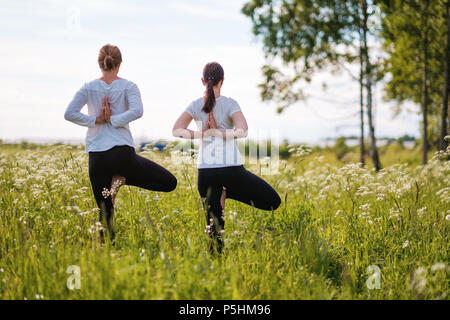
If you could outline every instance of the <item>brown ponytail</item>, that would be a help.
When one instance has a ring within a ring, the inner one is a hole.
[[[213,87],[217,85],[224,77],[224,71],[220,64],[216,62],[212,62],[207,64],[206,64],[203,70],[203,78],[206,84],[206,93],[204,101],[204,105],[202,111],[206,113],[210,113],[213,109],[215,105],[216,101],[214,92]]]
[[[98,58],[98,62],[100,67],[103,71],[109,71],[116,68],[117,67],[121,64],[122,60],[122,59],[121,53],[118,47],[113,45],[108,44],[103,46],[100,50]]]

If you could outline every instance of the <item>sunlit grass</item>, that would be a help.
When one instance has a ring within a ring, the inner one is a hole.
[[[87,169],[87,156],[80,147],[59,145],[22,150],[0,147],[0,299],[448,299],[449,284],[448,241],[450,218],[450,162],[434,159],[425,167],[413,165],[414,161],[388,167],[378,174],[354,164],[338,164],[332,155],[304,155],[282,162],[278,174],[263,177],[276,187],[284,203],[272,214],[229,200],[225,212],[225,248],[222,256],[208,254],[204,215],[196,187],[196,169],[194,163],[185,164],[166,153],[146,151],[143,155],[165,166],[178,177],[178,187],[173,193],[156,193],[128,186],[122,187],[117,198],[115,214],[116,246],[100,245],[97,229],[98,212],[91,192]],[[67,288],[67,268],[72,265],[80,266],[82,288],[73,290]],[[381,271],[380,289],[368,290],[366,283],[368,278],[367,267],[377,265]],[[381,157],[388,163],[400,155],[389,153]],[[249,170],[258,173],[258,166],[248,166]]]

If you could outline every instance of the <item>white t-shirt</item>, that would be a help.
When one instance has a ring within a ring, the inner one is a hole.
[[[128,123],[137,119],[143,115],[143,107],[139,90],[136,84],[125,79],[118,79],[114,81],[109,85],[100,79],[97,79],[87,83],[77,92],[65,111],[64,118],[79,125],[88,127],[86,138],[86,152],[97,151],[104,151],[118,145],[128,145],[134,147],[133,139],[129,127]],[[111,114],[111,123],[95,124],[96,118],[100,113],[104,96],[107,96],[110,104]],[[80,113],[81,109],[87,104],[88,110],[88,114]]]
[[[202,139],[197,165],[199,169],[206,168],[215,168],[233,166],[238,166],[243,164],[241,156],[237,146],[236,139],[223,139],[220,137],[211,136]],[[237,102],[231,98],[223,96],[219,96],[213,109],[213,114],[218,130],[234,129],[234,124],[232,116],[235,112],[242,111]],[[202,97],[191,103],[185,111],[191,115],[198,126],[198,130],[205,130],[208,119],[208,114],[202,111],[204,103],[204,98]]]

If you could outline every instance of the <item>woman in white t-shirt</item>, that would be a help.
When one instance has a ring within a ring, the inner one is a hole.
[[[173,128],[173,136],[182,138],[202,140],[198,161],[198,190],[205,205],[207,225],[207,232],[211,238],[216,240],[217,249],[220,253],[224,244],[221,235],[224,231],[224,225],[223,212],[226,198],[237,200],[263,210],[274,210],[278,208],[281,202],[279,195],[267,182],[248,171],[244,168],[242,159],[237,147],[236,138],[246,138],[248,130],[246,120],[237,102],[230,98],[222,96],[220,93],[224,78],[223,68],[216,61],[208,64],[204,67],[202,81],[206,89],[205,96],[192,102],[177,120]],[[196,121],[199,131],[194,131],[187,129],[192,120]],[[209,249],[213,249],[214,242],[210,242]]]
[[[89,175],[95,199],[100,209],[100,223],[105,218],[111,240],[114,241],[114,232],[112,226],[114,207],[114,199],[120,185],[126,184],[140,187],[148,190],[170,192],[176,188],[177,180],[169,171],[150,160],[136,154],[133,140],[128,123],[141,117],[144,112],[139,89],[135,83],[117,76],[122,60],[121,52],[118,47],[111,45],[105,45],[100,50],[98,61],[102,74],[101,78],[88,82],[77,92],[67,108],[64,115],[65,119],[79,125],[88,127],[86,139],[86,151],[89,155]],[[88,115],[79,112],[87,103]],[[103,242],[103,230],[100,235]]]

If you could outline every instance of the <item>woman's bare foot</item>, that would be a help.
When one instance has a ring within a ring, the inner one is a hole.
[[[225,210],[225,206],[226,194],[226,189],[227,188],[223,187],[223,190],[221,195],[220,202],[222,209],[223,210]]]
[[[118,175],[114,175],[112,178],[111,185],[111,199],[114,206],[115,199],[120,187],[126,183],[126,178],[122,176]]]

